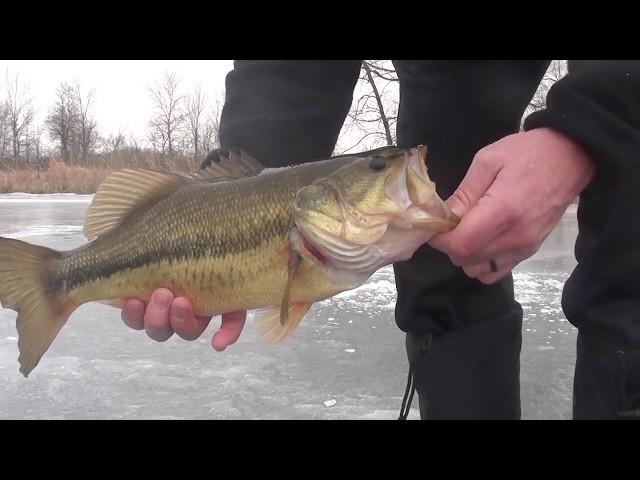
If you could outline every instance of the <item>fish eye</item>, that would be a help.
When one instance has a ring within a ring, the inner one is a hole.
[[[373,156],[370,161],[369,164],[370,169],[376,172],[377,172],[381,171],[385,169],[387,164],[385,159],[381,156]]]

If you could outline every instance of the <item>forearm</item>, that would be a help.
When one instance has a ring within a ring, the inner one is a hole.
[[[360,60],[319,61],[315,60],[275,60],[253,61],[243,60],[234,62],[234,69],[226,78],[226,100],[221,119],[220,132],[220,143],[222,147],[243,149],[266,165],[276,167],[294,164],[327,156],[331,154],[351,103],[360,68]]]
[[[561,132],[583,147],[595,163],[597,176],[607,182],[614,182],[629,175],[640,174],[640,89],[640,61],[613,60],[609,61],[583,60],[570,62],[570,73],[551,87],[547,99],[547,109],[531,114],[525,121],[524,129],[529,130],[541,127],[549,127]]]

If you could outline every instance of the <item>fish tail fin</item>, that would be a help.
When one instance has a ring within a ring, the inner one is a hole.
[[[26,378],[36,366],[70,316],[75,307],[71,307],[67,302],[61,301],[59,296],[47,291],[47,281],[51,260],[62,257],[60,253],[48,248],[17,240],[0,237],[0,302],[3,307],[12,309],[18,312],[16,323],[18,338],[20,371]]]

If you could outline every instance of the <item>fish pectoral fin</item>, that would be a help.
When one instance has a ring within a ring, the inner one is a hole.
[[[293,284],[294,277],[302,257],[297,252],[293,252],[290,257],[288,263],[288,277],[283,298],[281,302],[281,307],[280,322],[282,326],[286,325],[288,321],[291,288]]]
[[[259,334],[267,343],[275,344],[281,342],[292,334],[297,328],[311,307],[313,303],[298,303],[289,305],[287,312],[288,321],[283,325],[281,322],[281,308],[275,307],[271,307],[253,311],[254,319],[254,323]]]

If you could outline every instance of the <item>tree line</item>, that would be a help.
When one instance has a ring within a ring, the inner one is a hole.
[[[153,105],[143,139],[127,135],[121,128],[116,132],[103,132],[94,114],[94,107],[96,92],[94,88],[85,89],[78,81],[60,83],[55,92],[55,102],[48,107],[43,124],[36,124],[36,111],[28,83],[17,74],[5,76],[4,89],[0,84],[0,168],[43,167],[51,157],[68,164],[86,167],[97,166],[116,168],[128,166],[161,166],[178,169],[192,168],[211,150],[218,146],[218,133],[222,99],[209,99],[199,85],[185,93],[181,87],[177,72],[166,72],[147,87]],[[399,105],[398,78],[391,61],[367,60],[362,62],[361,75],[355,90],[352,105],[344,124],[334,153],[338,154],[371,149],[396,143],[395,128]],[[545,107],[546,94],[550,86],[567,73],[567,62],[554,59],[525,114]]]
[[[174,72],[165,72],[163,76],[148,87],[152,107],[143,139],[129,135],[121,128],[116,132],[103,132],[94,114],[96,88],[86,88],[78,81],[63,81],[56,87],[54,103],[48,107],[41,125],[36,122],[36,110],[28,82],[18,74],[6,75],[4,85],[0,85],[0,168],[29,168],[45,166],[52,157],[67,164],[86,167],[103,166],[120,167],[158,164],[179,169],[188,168],[196,163],[218,144],[218,129],[221,106],[220,98],[209,99],[199,85],[185,93],[181,87],[179,76]]]

